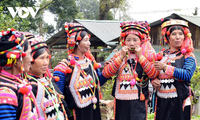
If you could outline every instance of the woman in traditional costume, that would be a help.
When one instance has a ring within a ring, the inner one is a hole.
[[[33,59],[31,63],[31,67],[27,76],[29,81],[31,83],[33,90],[34,95],[35,95],[38,106],[40,110],[41,116],[45,118],[45,120],[68,120],[67,114],[67,112],[69,116],[71,115],[69,111],[63,96],[54,80],[52,80],[52,76],[48,68],[49,62],[50,57],[47,45],[44,41],[43,37],[38,36],[34,36],[30,34],[26,34],[26,37],[28,37],[31,44],[32,54]]]
[[[165,50],[160,53],[159,54],[158,60],[161,60],[154,63],[156,69],[161,71],[160,72],[158,79],[152,80],[152,84],[157,91],[156,107],[155,114],[155,119],[158,120],[190,120],[190,107],[185,107],[185,105],[191,105],[190,97],[191,93],[190,86],[190,80],[196,68],[196,62],[194,54],[192,52],[194,49],[190,31],[188,27],[188,23],[186,21],[175,19],[170,19],[172,20],[167,20],[163,22],[161,26],[162,32],[162,39],[160,40],[164,41],[169,44],[169,49]]]
[[[90,35],[87,33],[85,28],[81,25],[77,23],[66,23],[65,26],[65,30],[67,37],[67,45],[68,57],[60,62],[59,63],[54,69],[54,78],[58,85],[60,89],[63,93],[68,106],[73,112],[73,114],[74,120],[101,120],[100,110],[99,105],[100,93],[99,95],[100,87],[100,83],[103,84],[107,79],[103,77],[99,70],[100,65],[96,62],[94,58],[90,52]]]
[[[13,29],[7,29],[9,30],[0,32],[0,86],[0,119],[3,120],[31,120],[29,119],[38,120],[43,120],[45,119],[40,116],[40,112],[38,107],[37,106],[36,100],[32,91],[32,87],[27,81],[25,72],[28,72],[30,67],[32,58],[31,55],[31,47],[28,42],[24,34]]]
[[[150,29],[148,22],[138,21],[133,22],[124,22],[120,24],[121,30],[121,40],[122,50],[115,54],[111,62],[104,67],[102,74],[107,78],[117,74],[117,78],[114,84],[112,94],[115,99],[114,110],[115,120],[147,120],[147,102],[149,93],[148,88],[149,78],[153,79],[153,78],[157,77],[158,73],[155,69],[153,63],[156,59],[156,55],[155,51],[151,45],[149,41],[150,41],[149,33]]]

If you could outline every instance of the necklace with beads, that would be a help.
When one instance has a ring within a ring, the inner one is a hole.
[[[26,76],[32,79],[43,86],[44,89],[50,98],[54,106],[57,113],[57,120],[61,120],[60,116],[59,115],[59,111],[57,110],[59,110],[57,105],[55,104],[60,102],[57,101],[57,99],[55,99],[55,102],[53,99],[51,95],[50,94],[51,92],[54,96],[54,98],[58,98],[55,96],[57,95],[58,96],[55,91],[54,86],[51,84],[53,83],[48,81],[50,87],[51,85],[52,89],[49,87],[47,86],[49,85],[45,85],[45,83],[38,80],[30,75],[28,75]],[[61,106],[63,110],[65,117],[67,118],[66,112],[62,103]]]
[[[75,65],[76,65],[78,69],[84,78],[85,81],[82,81],[79,83],[78,84],[79,87],[84,87],[82,88],[87,87],[89,87],[90,91],[91,91],[93,96],[92,101],[93,105],[93,109],[96,109],[97,97],[96,99],[95,93],[98,86],[96,83],[96,79],[93,69],[90,71],[92,71],[92,74],[93,78],[89,77],[85,71],[83,70],[85,69],[82,69],[80,64],[75,61],[75,60],[75,59],[79,59],[79,57],[77,57],[74,55],[70,54],[69,57],[70,57],[70,61],[72,60],[76,62],[74,64]],[[91,64],[89,64],[93,67],[91,68],[93,68],[95,67]],[[92,89],[92,86],[94,86],[94,89]],[[82,57],[82,59],[84,58],[86,57]],[[97,76],[97,79],[99,82],[98,78]]]
[[[167,57],[166,61],[163,61],[169,65],[171,65],[171,60],[175,61],[175,60],[180,58],[184,55],[182,54],[179,56],[175,56],[180,53],[182,52],[180,51],[176,51],[170,52],[170,50],[168,50],[167,53]],[[169,58],[169,56],[173,54],[174,52],[174,58]]]
[[[143,86],[143,82],[147,81],[146,80],[146,78],[144,81],[143,79],[143,75],[141,80],[140,78],[139,80],[138,75],[136,72],[136,69],[138,61],[137,55],[135,59],[134,58],[135,62],[134,70],[133,67],[132,62],[130,62],[130,67],[127,62],[126,65],[127,63],[127,67],[129,67],[132,77],[131,81],[130,82],[131,87],[133,87],[137,82],[136,81],[140,82],[139,83],[140,89],[140,99],[141,101],[145,100],[145,97],[142,91]],[[131,61],[130,52],[129,54],[128,52],[128,56],[127,54],[129,60]],[[147,78],[148,81],[148,76]],[[147,84],[148,86],[148,83]],[[145,86],[146,88],[146,85]]]

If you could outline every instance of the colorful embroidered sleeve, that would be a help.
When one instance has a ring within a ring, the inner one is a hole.
[[[0,120],[15,120],[16,118],[16,114],[18,103],[17,97],[14,91],[6,87],[1,87],[0,90]]]
[[[65,81],[66,75],[67,74],[66,71],[67,67],[68,67],[66,63],[62,61],[54,68],[54,71],[53,76],[55,76],[59,77],[59,81],[55,83],[57,84],[59,88],[62,93],[64,92]]]
[[[97,69],[96,71],[99,78],[100,84],[100,86],[104,84],[109,78],[104,77],[100,70],[101,69]]]
[[[152,62],[149,62],[148,58],[147,60],[143,55],[139,60],[139,62],[143,68],[144,72],[148,75],[148,77],[152,79],[157,77],[159,73],[160,72],[156,70]]]
[[[118,70],[122,62],[122,61],[119,57],[115,57],[117,58],[112,61],[112,62],[105,66],[102,72],[102,73],[105,78],[109,78],[113,76],[114,74],[115,76],[115,74]]]
[[[187,59],[186,57],[183,68],[178,68],[171,66],[167,65],[165,72],[166,74],[173,75],[175,78],[187,81],[191,81],[190,80],[196,68],[196,66],[195,59],[192,57],[188,57]]]

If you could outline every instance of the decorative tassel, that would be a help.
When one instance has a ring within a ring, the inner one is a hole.
[[[55,76],[53,77],[56,82],[57,82],[61,79],[57,76]]]
[[[126,34],[125,33],[121,33],[121,37],[125,37]]]
[[[22,57],[25,57],[26,55],[27,54],[23,52],[22,55]]]
[[[189,33],[187,35],[190,39],[192,35],[193,34]]]
[[[75,59],[71,59],[70,62],[71,65],[75,65],[76,62]]]
[[[160,61],[163,57],[164,56],[160,53],[159,53],[155,56],[157,56],[157,60]]]
[[[82,39],[81,36],[78,36],[77,39],[78,40],[80,41]]]
[[[20,88],[18,92],[22,93],[23,94],[27,94],[29,92],[29,88],[25,86],[24,86]]]
[[[167,30],[167,36],[171,35],[170,34],[169,30],[168,32]]]
[[[183,48],[181,51],[182,54],[186,54],[186,49]]]
[[[66,73],[71,73],[72,71],[72,69],[68,67],[67,66]]]
[[[192,48],[187,48],[186,52],[188,53],[192,52]]]
[[[143,101],[145,100],[145,97],[143,93],[141,92],[140,96],[140,100]]]
[[[99,68],[101,66],[97,63],[94,63],[94,68],[95,70]]]
[[[143,39],[145,35],[143,34],[140,35],[141,39]]]
[[[134,79],[132,79],[130,83],[132,87],[133,86],[136,84],[136,80]]]
[[[42,117],[41,117],[37,120],[46,120]]]

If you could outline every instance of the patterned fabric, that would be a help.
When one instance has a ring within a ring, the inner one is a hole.
[[[194,72],[196,68],[195,59],[192,57],[188,57],[187,59],[186,57],[184,64],[183,69],[177,68],[175,68],[173,76],[179,79],[187,81],[191,81],[189,80],[191,79]]]
[[[184,55],[179,51],[181,50],[170,53],[166,52],[169,50],[166,50],[162,59],[161,62],[167,63],[170,64],[168,63],[172,64],[167,66],[165,71],[161,70],[159,77],[161,83],[161,87],[160,88],[157,92],[157,101],[156,99],[157,105],[156,103],[155,119],[160,120],[176,119],[177,120],[184,120],[185,118],[183,109],[184,105],[184,100],[186,100],[190,95],[190,90],[189,86],[190,84],[190,80],[196,68],[195,58],[191,55]]]
[[[109,63],[111,64],[105,67],[104,68],[102,72],[103,76],[107,78],[109,78],[113,76],[117,73],[118,69],[120,66],[122,62],[122,61],[118,56],[115,60],[114,58],[114,62],[113,60],[112,63]]]
[[[0,114],[1,112],[0,119],[3,120],[9,120],[7,119],[15,120],[16,118],[16,114],[17,110],[16,112],[17,107],[15,106],[10,105],[6,105],[0,104]]]
[[[58,94],[53,87],[52,87],[53,85],[48,77],[44,77],[40,79],[32,75],[32,77],[36,78],[38,81],[38,82],[33,79],[32,78],[28,76],[33,88],[34,96],[35,94],[36,98],[41,114],[45,119],[46,120],[57,120],[58,118],[64,120],[68,120],[67,115],[62,102],[61,99],[65,98],[63,96]],[[54,87],[56,85],[55,83]],[[55,91],[55,93],[53,92]],[[56,93],[56,95],[54,94]],[[66,106],[65,107],[66,109]]]
[[[21,120],[33,119],[35,120],[39,119],[39,114],[37,113],[36,106],[34,103],[36,102],[32,95],[33,95],[31,91],[29,94],[31,96],[29,96],[26,94],[19,93],[23,85],[22,83],[21,83],[8,73],[3,70],[2,71],[0,75],[0,110],[1,114],[0,115],[0,119],[9,119],[7,118]]]
[[[155,68],[153,64],[154,63],[149,62],[148,59],[143,56],[139,59],[139,61],[142,66],[144,71],[148,76],[148,77],[152,79],[152,78],[156,78],[157,77],[159,73]]]
[[[68,54],[72,53],[74,51],[75,45],[78,40],[76,39],[78,38],[77,34],[79,33],[79,36],[81,31],[85,31],[86,30],[81,24],[77,23],[65,23],[65,24],[64,28],[65,26],[65,31],[67,34],[67,48]]]
[[[66,101],[70,109],[73,109],[74,113],[74,119],[79,120],[99,120],[101,119],[100,115],[99,100],[100,93],[99,95],[99,87],[95,88],[95,96],[97,99],[96,109],[93,109],[93,103],[91,103],[91,96],[93,96],[93,94],[90,89],[89,87],[91,87],[91,88],[94,93],[94,88],[92,84],[91,84],[87,81],[84,80],[84,77],[77,66],[78,65],[71,65],[69,59],[64,59],[55,67],[53,75],[58,77],[60,78],[58,82],[56,82],[60,89],[63,93],[65,97],[65,101]],[[98,83],[98,78],[96,77],[99,77],[99,81],[102,85],[107,79],[101,73],[98,68],[96,71],[95,71],[92,65],[91,59],[89,59],[86,57],[82,58],[73,54],[74,57],[76,62],[78,62],[81,67],[82,71],[83,69],[87,75],[88,76],[93,78],[95,77],[94,81],[97,85]],[[69,68],[73,70],[69,74],[67,71]]]
[[[40,36],[36,36],[33,38],[29,39],[29,41],[31,44],[32,54],[35,50],[36,51],[41,48],[48,48],[46,43],[44,42],[44,38]]]

